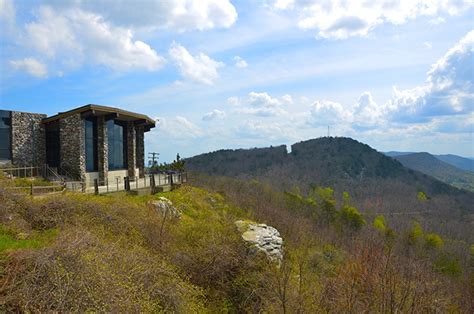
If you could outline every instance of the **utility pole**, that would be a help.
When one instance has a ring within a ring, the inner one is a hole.
[[[330,127],[328,124],[328,128],[327,131],[328,129],[327,134],[328,138],[330,135]]]
[[[148,155],[149,155],[148,159],[149,157],[149,163],[151,160],[151,167],[156,166],[158,162],[158,157],[159,153],[155,152],[149,152]]]

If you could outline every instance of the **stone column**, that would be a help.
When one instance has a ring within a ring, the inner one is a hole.
[[[136,129],[136,157],[137,167],[139,170],[139,175],[140,177],[144,177],[145,173],[144,172],[145,156],[144,145],[144,127],[142,126],[137,126]]]
[[[44,125],[41,124],[41,120],[47,116],[42,114],[19,112],[12,112],[11,114],[11,134],[12,164],[19,166],[42,166],[45,162],[46,151],[45,142],[45,136]]]
[[[128,174],[130,177],[134,177],[139,175],[135,173],[136,166],[137,164],[136,155],[136,133],[135,126],[133,122],[128,122],[127,127],[127,156]]]
[[[85,132],[84,121],[79,114],[75,114],[60,120],[60,167],[76,179],[85,180],[86,167],[85,148]]]
[[[99,181],[104,182],[108,176],[108,139],[107,126],[106,121],[104,117],[97,117],[97,137],[98,161]]]

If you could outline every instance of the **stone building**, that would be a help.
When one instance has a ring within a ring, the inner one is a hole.
[[[87,105],[66,112],[62,112],[50,117],[42,114],[0,110],[0,160],[10,160],[14,166],[41,166],[46,165],[72,180],[79,180],[84,181],[89,185],[93,184],[94,179],[98,179],[102,184],[107,180],[114,182],[116,177],[144,177],[144,133],[148,131],[155,126],[154,120],[145,115],[110,107],[95,105]]]

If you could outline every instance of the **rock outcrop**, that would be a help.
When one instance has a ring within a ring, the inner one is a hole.
[[[159,197],[159,199],[158,200],[150,201],[150,203],[149,203],[161,216],[170,218],[179,219],[181,218],[181,212],[176,208],[175,208],[170,200],[164,197]]]
[[[242,238],[247,242],[252,243],[254,248],[265,253],[270,259],[276,261],[281,262],[283,256],[283,252],[282,247],[283,241],[278,230],[273,227],[269,226],[265,224],[259,224],[249,221],[239,220],[235,222],[235,224],[240,232],[242,232]]]

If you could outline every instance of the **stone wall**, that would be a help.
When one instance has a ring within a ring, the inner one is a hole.
[[[136,129],[136,163],[137,167],[139,170],[139,175],[140,177],[144,177],[145,173],[144,172],[145,159],[144,138],[144,127],[142,126],[137,126]]]
[[[106,120],[102,117],[97,117],[97,134],[98,156],[98,163],[99,181],[101,184],[106,182],[105,181],[108,177],[108,137]]]
[[[135,173],[136,167],[136,131],[135,126],[133,122],[128,122],[127,127],[127,158],[128,172],[128,176],[133,177],[139,175]]]
[[[85,133],[84,122],[79,113],[60,120],[60,164],[62,169],[66,171],[69,175],[81,180],[85,179],[86,164],[85,151]]]
[[[11,124],[12,135],[11,139],[12,147],[12,163],[17,166],[40,166],[44,164],[46,159],[45,136],[44,126],[40,122],[47,115],[41,114],[18,112],[12,111],[11,116]]]

